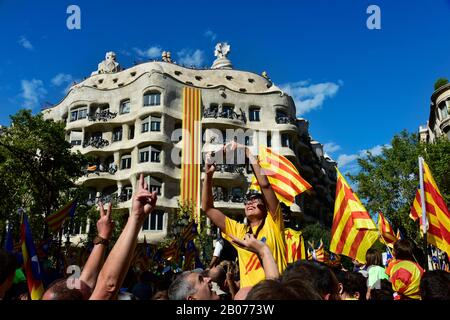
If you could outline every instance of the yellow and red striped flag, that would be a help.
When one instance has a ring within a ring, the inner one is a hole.
[[[394,244],[398,239],[397,235],[394,232],[391,226],[387,220],[384,216],[381,211],[380,211],[378,215],[378,228],[380,235],[380,236],[386,245],[392,248]]]
[[[74,216],[78,201],[77,198],[67,203],[64,207],[45,218],[45,220],[47,223],[50,229],[55,232],[59,231],[62,227],[65,220],[69,217],[73,218]]]
[[[424,271],[418,264],[411,261],[405,260],[392,260],[389,264],[386,270],[386,274],[389,276],[389,280],[392,284],[392,287],[395,292],[399,294],[398,299],[406,298],[413,299],[420,299],[420,281]]]
[[[423,165],[423,186],[424,188],[426,216],[428,222],[427,239],[428,243],[433,245],[446,253],[450,256],[450,214],[447,206],[441,194],[428,166],[425,161],[421,160]],[[422,225],[421,191],[419,186],[411,209],[410,216],[415,222],[419,217]]]
[[[378,232],[375,224],[355,193],[352,190],[345,179],[336,167],[338,177],[337,180],[334,214],[331,236],[330,251],[337,254],[342,254],[357,260],[361,263],[365,263],[367,250],[375,243],[378,238]]]
[[[297,195],[312,188],[312,187],[307,181],[302,178],[294,165],[285,157],[274,152],[269,148],[265,146],[261,146],[259,150],[259,164],[264,171],[279,201],[282,202],[288,206],[291,206],[294,202],[296,194]],[[259,191],[261,191],[255,176],[253,176],[251,185],[249,189]]]
[[[305,260],[306,258],[305,245],[303,236],[301,231],[297,231],[290,228],[284,228],[285,236],[285,241],[286,257],[287,263],[291,263],[300,260]]]
[[[196,88],[183,87],[183,106],[182,129],[182,160],[180,189],[181,193],[181,204],[188,207],[192,210],[192,214],[195,221],[199,227],[200,213],[200,184],[201,174],[200,170],[201,158],[201,90]]]
[[[325,262],[326,260],[325,252],[322,239],[321,238],[319,246],[317,249],[314,247],[314,243],[310,243],[310,249],[308,253],[308,260],[314,260],[320,262]]]

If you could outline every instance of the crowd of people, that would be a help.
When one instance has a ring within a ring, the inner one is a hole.
[[[393,247],[393,258],[385,269],[380,251],[370,249],[366,255],[366,264],[356,264],[353,270],[347,270],[340,264],[329,265],[315,261],[301,260],[288,264],[285,254],[283,217],[280,204],[267,178],[263,173],[256,157],[245,147],[245,152],[262,192],[248,196],[245,205],[245,223],[236,222],[214,206],[213,187],[213,177],[216,165],[212,153],[206,159],[201,208],[222,233],[223,239],[219,243],[221,247],[225,241],[231,243],[237,250],[237,261],[224,260],[217,252],[206,269],[199,268],[181,272],[171,271],[158,275],[149,270],[136,271],[132,265],[138,234],[144,222],[154,209],[157,201],[157,194],[150,192],[141,174],[137,190],[132,198],[132,206],[128,220],[118,239],[107,255],[107,249],[114,227],[111,215],[111,203],[106,209],[99,203],[100,217],[97,223],[97,236],[94,240],[93,247],[78,279],[59,278],[46,285],[42,300],[194,300],[402,300],[411,299],[434,300],[450,300],[450,273],[443,271],[426,271],[415,261],[413,243],[406,239],[398,240]],[[0,249],[0,299],[29,299],[28,287],[23,285],[25,277],[13,254]]]

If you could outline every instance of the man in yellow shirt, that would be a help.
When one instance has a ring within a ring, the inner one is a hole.
[[[254,194],[245,201],[245,213],[247,220],[247,224],[240,223],[228,217],[222,212],[214,207],[212,186],[212,180],[215,169],[215,165],[210,155],[207,156],[205,168],[205,178],[203,183],[202,202],[202,207],[206,214],[216,226],[220,228],[224,238],[232,242],[238,252],[240,275],[240,287],[243,288],[254,286],[260,281],[265,279],[265,275],[263,267],[259,258],[256,253],[250,252],[240,247],[230,239],[229,235],[241,239],[248,233],[253,234],[255,238],[264,242],[268,245],[277,264],[280,274],[286,267],[284,228],[282,213],[280,204],[267,178],[263,173],[257,158],[253,156],[247,147],[239,146],[245,148],[245,154],[248,158],[254,173],[262,192],[261,194]],[[235,143],[231,148],[233,152],[238,147]]]

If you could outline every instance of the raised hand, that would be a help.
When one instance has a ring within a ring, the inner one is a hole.
[[[148,215],[152,212],[155,207],[157,199],[157,195],[156,191],[151,193],[148,190],[148,185],[144,181],[144,175],[141,173],[139,181],[137,188],[137,192],[133,195],[131,215],[132,215],[140,221],[143,222]]]
[[[209,152],[211,153],[207,153],[205,159],[205,173],[209,175],[211,175],[215,172],[216,168],[216,164],[212,157],[213,157],[213,153]]]
[[[106,213],[104,209],[103,204],[101,201],[99,204],[100,211],[100,215],[99,219],[96,224],[97,228],[98,235],[102,238],[108,240],[110,239],[115,225],[114,221],[111,219],[112,203],[113,202],[110,202],[106,211]]]
[[[247,233],[244,237],[244,239],[242,240],[231,235],[227,235],[232,239],[233,242],[242,248],[247,250],[258,254],[262,252],[267,245],[263,242],[259,240],[256,239],[253,234],[251,234]]]

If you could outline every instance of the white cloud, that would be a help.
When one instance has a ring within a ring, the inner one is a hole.
[[[194,66],[199,67],[203,65],[204,63],[204,52],[198,49],[194,51],[186,49],[183,49],[177,53],[179,58],[179,63],[188,66]]]
[[[297,116],[300,116],[310,111],[321,107],[324,103],[325,99],[334,97],[337,93],[339,89],[343,84],[342,80],[337,83],[330,82],[314,84],[311,84],[310,81],[300,81],[298,82],[288,83],[280,85],[281,89],[291,96],[294,100],[296,106],[297,112]]]
[[[331,154],[341,149],[341,146],[333,142],[328,142],[330,143],[325,143],[323,146],[325,152]]]
[[[28,50],[34,50],[34,47],[28,39],[23,36],[21,36],[18,41],[19,44],[23,47]]]
[[[72,75],[63,73],[59,73],[51,79],[51,82],[54,86],[59,87],[63,85],[65,85],[63,92],[65,94],[69,91],[72,86],[74,82],[79,82],[79,80],[78,79],[74,79]]]
[[[214,31],[208,29],[208,30],[205,31],[204,36],[208,38],[212,41],[213,41],[217,38],[217,34],[213,32]]]
[[[347,155],[349,154],[342,154],[338,156],[337,162],[339,167],[342,172],[355,173],[359,168],[359,167],[356,161],[359,158],[366,157],[368,152],[372,154],[373,156],[377,156],[382,154],[383,148],[392,148],[387,144],[385,145],[377,145],[369,149],[360,150],[358,153]]]
[[[151,47],[143,50],[139,48],[136,47],[134,48],[133,49],[139,57],[147,58],[151,59],[160,58],[162,53],[162,51],[161,47],[157,46],[153,46]]]
[[[56,86],[60,86],[65,83],[70,83],[73,79],[72,75],[63,73],[59,73],[54,77],[52,78],[51,83]]]
[[[43,81],[37,79],[27,80],[23,79],[21,82],[22,91],[21,96],[24,100],[24,106],[28,108],[33,108],[38,106],[40,100],[44,98],[48,91],[43,87]]]

